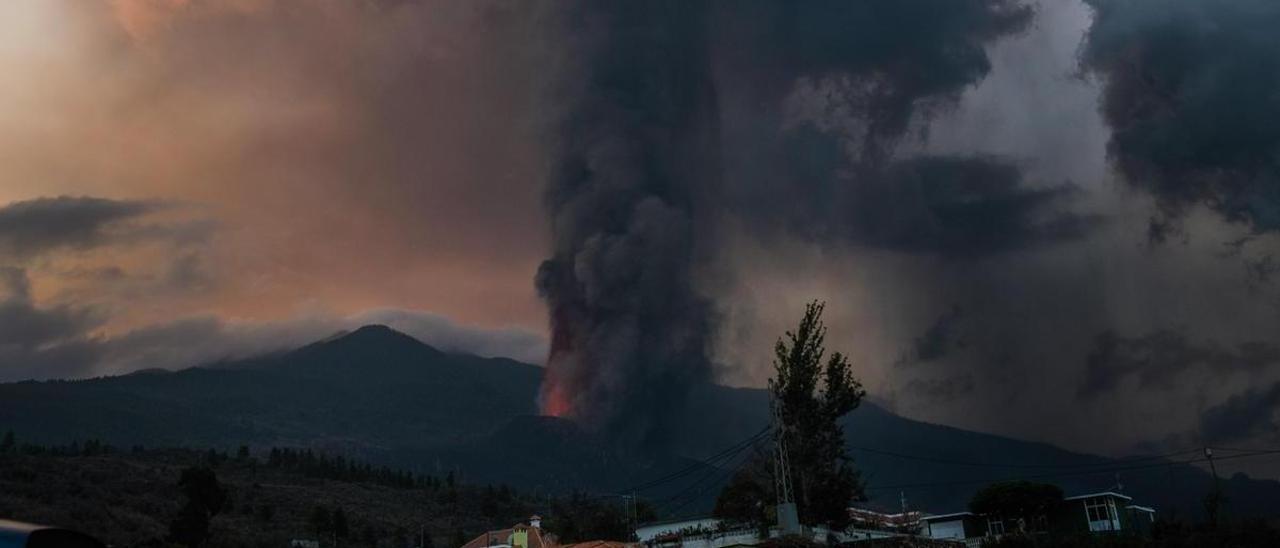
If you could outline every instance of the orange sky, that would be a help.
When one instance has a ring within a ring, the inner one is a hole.
[[[526,90],[497,88],[485,79],[509,67],[478,65],[480,56],[494,58],[491,44],[459,37],[481,15],[466,9],[377,8],[345,2],[324,2],[321,9],[290,9],[289,3],[263,1],[113,0],[94,7],[75,1],[24,0],[3,6],[0,70],[11,76],[0,88],[0,204],[42,196],[85,195],[131,200],[156,199],[181,204],[167,215],[210,220],[219,227],[197,256],[213,283],[198,294],[171,294],[134,307],[117,303],[110,329],[121,329],[197,312],[249,319],[279,318],[311,305],[345,315],[378,306],[429,309],[468,323],[490,326],[520,324],[541,330],[543,313],[530,279],[542,252],[543,228],[535,183],[537,147],[519,114],[500,105],[519,105]],[[164,270],[168,251],[131,247],[45,258],[29,270],[39,298],[54,301],[84,282],[55,274],[61,269],[115,264],[142,278]],[[97,298],[112,301],[105,288]]]
[[[540,197],[551,151],[543,127],[557,115],[539,87],[554,70],[527,40],[509,37],[535,22],[514,24],[504,2],[299,0],[0,0],[0,212],[16,203],[60,196],[87,196],[150,204],[145,213],[121,220],[93,244],[65,245],[14,257],[1,256],[0,300],[66,316],[86,312],[91,342],[105,344],[127,334],[150,336],[156,327],[223,329],[196,354],[174,354],[170,366],[219,355],[228,332],[251,339],[248,350],[293,343],[358,321],[446,322],[487,329],[515,327],[523,359],[535,360],[547,318],[532,281],[550,239]],[[1079,241],[974,261],[756,236],[749,226],[726,226],[717,267],[725,277],[705,282],[722,320],[714,353],[723,381],[759,386],[769,371],[771,344],[812,298],[826,299],[831,348],[849,352],[873,395],[910,416],[1096,450],[1124,450],[1133,439],[1183,431],[1200,409],[1274,376],[1270,371],[1221,379],[1207,396],[1190,383],[1176,385],[1179,394],[1128,389],[1080,408],[1075,394],[1097,334],[1104,329],[1132,335],[1182,327],[1201,342],[1275,338],[1274,289],[1251,287],[1237,257],[1224,257],[1222,242],[1240,237],[1241,228],[1200,213],[1187,220],[1198,238],[1178,246],[1144,247],[1151,200],[1118,184],[1106,169],[1107,130],[1097,112],[1097,88],[1070,75],[1091,12],[1077,2],[1044,2],[1043,19],[1025,34],[992,47],[994,71],[981,85],[968,86],[953,111],[934,112],[918,142],[904,143],[902,153],[989,154],[1010,158],[1038,180],[1078,184],[1083,205],[1109,221]],[[958,307],[964,310],[952,357],[929,364],[901,365],[904,358],[938,319]],[[1168,401],[1188,402],[1170,419]],[[1168,431],[1152,434],[1152,421],[1167,421]]]

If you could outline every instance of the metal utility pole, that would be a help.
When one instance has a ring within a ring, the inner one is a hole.
[[[1206,500],[1206,510],[1210,521],[1210,525],[1216,528],[1218,524],[1223,500],[1219,477],[1213,459],[1213,452],[1210,447],[1204,446],[1204,454],[1210,466],[1213,477],[1213,484],[1209,495]]]
[[[770,378],[768,385],[769,390],[773,432],[775,439],[775,456],[774,460],[775,490],[777,497],[776,513],[778,525],[782,535],[797,535],[801,533],[797,509],[791,483],[789,460],[786,444],[786,429],[781,416],[781,405],[775,397],[776,383]]]
[[[634,492],[629,495],[620,495],[623,500],[624,509],[624,516],[627,521],[630,534],[634,534],[638,527],[638,515],[636,498]]]

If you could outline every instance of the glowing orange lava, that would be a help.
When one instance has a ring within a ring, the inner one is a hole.
[[[563,387],[559,384],[548,378],[543,387],[542,402],[542,411],[543,415],[555,417],[564,417],[570,413],[570,404],[567,396],[564,392]]]

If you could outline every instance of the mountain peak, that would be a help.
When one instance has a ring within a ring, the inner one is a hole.
[[[397,336],[409,336],[384,324],[368,324],[358,328],[349,334],[352,336]]]
[[[389,351],[396,351],[440,353],[437,349],[409,335],[382,324],[369,324],[350,331],[343,331],[301,349],[305,351],[323,351],[320,349],[336,350],[343,353],[355,352],[360,353],[374,352],[383,353]]]
[[[344,341],[354,341],[364,343],[378,343],[382,344],[411,342],[426,346],[422,342],[409,335],[382,324],[368,324],[351,331],[342,331],[321,342],[330,343]]]

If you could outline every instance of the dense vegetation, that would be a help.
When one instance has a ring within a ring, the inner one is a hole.
[[[287,546],[289,539],[321,539],[323,546],[401,547],[408,546],[458,546],[483,531],[508,527],[538,512],[547,516],[546,527],[563,527],[570,540],[620,537],[630,524],[616,501],[582,499],[575,501],[539,497],[504,486],[482,486],[461,483],[451,471],[440,475],[415,474],[303,449],[273,448],[255,455],[246,446],[231,454],[215,450],[129,448],[125,451],[97,441],[55,446],[19,444],[10,433],[0,440],[0,518],[71,527],[91,534],[114,546]]]

